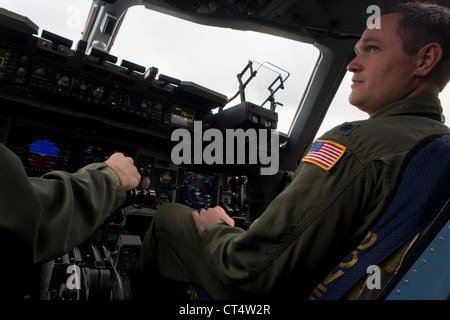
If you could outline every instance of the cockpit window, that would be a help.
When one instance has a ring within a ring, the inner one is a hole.
[[[230,99],[238,90],[237,74],[241,72],[250,60],[267,66],[272,65],[288,72],[290,76],[284,84],[284,89],[276,91],[275,99],[278,104],[276,110],[279,115],[278,130],[287,134],[319,55],[319,50],[312,45],[261,33],[206,26],[194,23],[146,9],[143,5],[129,8],[110,53],[115,56],[149,68],[158,67],[159,73],[185,81],[190,81],[225,95]],[[40,27],[39,34],[44,29],[74,41],[74,46],[81,37],[92,1],[88,0],[79,1],[67,0],[60,1],[40,0],[4,0],[1,5],[8,10],[26,16]],[[267,84],[262,73],[249,87],[247,100],[258,104],[264,102]],[[234,105],[240,102],[239,96],[229,104]],[[261,96],[254,87],[260,85]],[[264,108],[271,108],[267,102]]]
[[[336,94],[318,131],[315,137],[319,137],[326,132],[336,126],[345,122],[355,121],[359,120],[363,120],[369,118],[368,115],[349,103],[348,98],[350,94],[351,90],[351,79],[354,74],[347,72]]]
[[[279,104],[276,109],[279,115],[278,130],[287,134],[319,55],[319,50],[311,45],[275,36],[248,31],[243,31],[200,25],[139,7],[129,8],[111,52],[112,54],[148,67],[155,66],[160,72],[185,81],[191,81],[223,94],[229,98],[233,97],[238,90],[239,85],[237,77],[251,60],[262,66],[258,75],[249,85],[246,100],[260,105],[264,102],[270,85],[276,78],[275,72],[279,72],[284,79],[289,72],[289,77],[284,84],[284,89],[275,92],[275,99]],[[241,101],[238,96],[229,105],[236,105]],[[264,108],[271,108],[267,102]]]

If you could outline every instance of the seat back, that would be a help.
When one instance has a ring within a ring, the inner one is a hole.
[[[423,235],[416,243],[406,256],[402,265],[395,276],[393,276],[380,294],[376,299],[397,300],[450,300],[450,198],[437,217]]]
[[[405,170],[393,199],[386,211],[361,244],[348,255],[311,294],[309,298],[314,300],[325,299],[340,299],[360,280],[367,274],[368,267],[378,265],[427,226],[434,219],[444,206],[450,195],[450,134],[435,139],[422,148],[412,157]]]

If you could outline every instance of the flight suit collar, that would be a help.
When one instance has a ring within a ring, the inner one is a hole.
[[[444,123],[445,121],[443,114],[443,109],[439,98],[431,96],[421,96],[417,97],[412,97],[404,99],[386,106],[371,116],[371,118],[377,118],[389,116],[402,115],[413,115],[422,116],[437,120]]]

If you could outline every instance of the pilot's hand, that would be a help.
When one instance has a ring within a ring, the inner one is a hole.
[[[196,225],[198,231],[200,232],[204,231],[206,227],[212,224],[223,222],[233,227],[235,224],[234,220],[230,217],[228,215],[220,206],[213,207],[215,208],[201,209],[200,211],[196,211],[192,212],[192,215]]]
[[[105,162],[107,164],[116,172],[120,179],[125,191],[131,190],[137,187],[140,181],[141,177],[133,163],[133,159],[129,157],[125,157],[122,153],[115,153],[108,158]]]

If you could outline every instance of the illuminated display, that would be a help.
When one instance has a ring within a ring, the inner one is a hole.
[[[84,158],[83,161],[83,166],[88,164],[104,162],[110,155],[110,151],[105,152],[103,147],[101,146],[97,146],[93,144],[90,144],[83,148],[83,154]]]
[[[134,147],[130,147],[114,145],[92,141],[84,141],[81,145],[82,162],[77,165],[75,169],[78,169],[84,166],[94,163],[100,163],[106,161],[113,153],[117,152],[121,152],[126,156],[135,157],[136,151]]]
[[[30,164],[35,168],[42,169],[48,169],[52,167],[56,164],[59,151],[55,144],[47,140],[39,140],[34,142],[30,146],[29,151],[27,159]]]
[[[215,193],[217,180],[217,176],[209,174],[202,173],[185,170],[180,170],[180,184],[178,202],[195,209],[208,208],[214,205]]]
[[[8,62],[10,56],[10,52],[4,49],[1,49],[0,47],[0,77],[4,77],[6,70]]]
[[[172,106],[171,119],[171,123],[178,126],[189,128],[193,128],[195,117],[195,111],[188,108],[175,105]]]
[[[71,142],[66,140],[64,135],[31,127],[19,125],[13,125],[10,132],[10,136],[7,142],[7,146],[20,158],[27,174],[32,177],[39,177],[48,172],[58,170],[69,171],[72,160],[71,152],[72,146]]]

